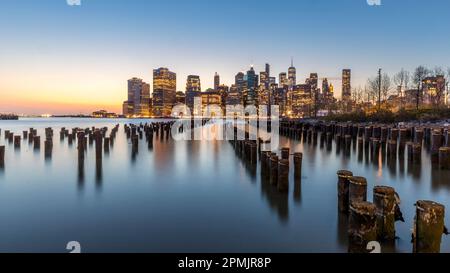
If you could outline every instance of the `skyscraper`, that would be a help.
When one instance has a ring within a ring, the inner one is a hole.
[[[171,115],[172,108],[176,103],[176,74],[170,71],[166,68],[158,68],[153,71],[153,107],[154,115],[160,117],[167,117]]]
[[[243,72],[239,72],[235,77],[235,86],[238,92],[242,94],[241,95],[243,94],[246,84],[245,79],[244,81],[245,74]]]
[[[128,96],[127,101],[124,102],[123,107],[123,115],[128,117],[137,116],[142,117],[146,117],[150,116],[150,85],[146,83],[141,79],[135,77],[129,80],[128,81]]]
[[[220,85],[220,77],[216,71],[214,78],[214,90],[216,90],[217,91]]]
[[[289,87],[291,88],[296,85],[296,69],[293,64],[293,59],[291,59],[291,67],[289,67],[288,72],[288,79]]]
[[[343,69],[342,76],[342,99],[344,110],[344,111],[348,112],[352,112],[351,93],[351,70],[349,69]]]
[[[249,71],[248,69],[246,76],[245,77],[246,86],[244,94],[245,100],[245,105],[256,105],[257,94],[258,82],[258,77],[252,65]]]
[[[350,101],[351,99],[351,70],[349,69],[343,69],[342,76],[342,99],[345,101]]]
[[[190,109],[191,110],[191,114],[200,114],[198,113],[192,113],[194,109],[194,101],[196,97],[201,97],[201,86],[200,77],[196,75],[190,75],[187,77],[186,88],[186,104]]]
[[[288,86],[287,74],[285,72],[281,72],[279,75],[279,83],[280,87]]]

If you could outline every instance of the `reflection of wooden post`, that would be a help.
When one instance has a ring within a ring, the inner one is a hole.
[[[395,210],[396,208],[395,189],[391,187],[376,186],[373,191],[373,199],[376,206],[377,218],[377,222],[378,238],[382,240],[395,240]]]
[[[353,177],[349,177],[349,203],[351,206],[352,202],[360,201],[366,201],[367,199],[367,181],[364,177],[352,176]]]
[[[442,237],[444,230],[444,224],[445,208],[443,205],[430,201],[417,201],[416,206],[416,213],[413,237],[413,249],[414,253],[439,253],[441,244]]]
[[[366,247],[368,243],[372,241],[376,241],[377,237],[377,225],[376,208],[374,204],[366,202],[357,201],[350,204],[349,229],[348,227],[349,234],[350,252],[367,252]]]
[[[439,165],[441,169],[450,169],[450,147],[441,147],[439,150]]]
[[[338,178],[338,208],[340,212],[343,212],[348,213],[349,211],[349,178],[353,176],[353,173],[349,171],[345,170],[341,170],[337,172]]]
[[[283,159],[281,159],[278,163],[278,190],[281,192],[288,192],[289,186],[289,160]]]

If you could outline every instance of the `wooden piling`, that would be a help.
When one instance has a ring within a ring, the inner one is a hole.
[[[5,161],[5,146],[0,146],[0,167],[4,167]]]
[[[349,211],[349,178],[353,176],[353,173],[349,171],[345,170],[341,170],[337,172],[338,178],[338,183],[337,187],[338,191],[338,208],[340,212],[348,213]]]
[[[301,180],[302,172],[302,166],[303,154],[301,153],[294,153],[294,177],[296,181],[299,180]]]
[[[277,185],[278,181],[278,156],[272,154],[270,160],[270,183],[273,185]]]
[[[442,237],[444,230],[444,225],[445,207],[437,202],[420,200],[416,204],[416,212],[413,236],[413,253],[439,253],[440,251]]]
[[[40,136],[34,136],[33,143],[34,141],[34,149],[40,149]]]
[[[17,149],[19,149],[21,145],[21,136],[14,136],[14,147]]]
[[[351,205],[352,202],[359,201],[366,201],[367,199],[367,180],[363,177],[353,176],[348,178],[349,180],[349,204]]]
[[[373,200],[376,207],[377,223],[377,238],[380,240],[394,240],[396,235],[395,228],[395,214],[396,206],[395,189],[391,187],[381,186],[376,186],[373,190]]]
[[[348,230],[349,236],[349,245],[350,243],[349,251],[358,253],[367,252],[366,246],[369,242],[377,240],[377,226],[376,207],[374,204],[362,201],[351,202],[350,207],[349,226]]]

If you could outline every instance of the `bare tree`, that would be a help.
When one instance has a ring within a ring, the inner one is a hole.
[[[381,92],[383,100],[386,101],[388,99],[392,89],[392,82],[388,74],[386,74],[386,73],[382,75],[381,82]]]
[[[423,80],[430,74],[430,70],[423,66],[420,66],[415,69],[413,76],[413,81],[416,86],[417,86],[416,97],[416,109],[419,109],[420,104],[422,100],[423,94]]]
[[[404,108],[404,100],[403,95],[405,90],[406,91],[408,88],[411,77],[409,72],[402,68],[401,71],[396,74],[393,78],[393,80],[398,89],[398,96],[401,103],[401,108]]]
[[[394,75],[393,80],[397,88],[398,86],[399,88],[399,94],[402,90],[406,90],[408,87],[408,86],[410,79],[410,73],[404,69],[402,67],[401,71]],[[401,95],[400,93],[399,96]]]
[[[374,102],[379,104],[378,106],[379,110],[383,101],[386,102],[389,96],[392,89],[392,82],[389,76],[385,73],[381,75],[381,80],[379,76],[373,77],[368,79],[367,86],[368,87],[367,91],[370,96]]]
[[[356,104],[360,104],[363,100],[363,90],[360,85],[358,88],[354,88],[352,92],[352,100],[355,101]]]

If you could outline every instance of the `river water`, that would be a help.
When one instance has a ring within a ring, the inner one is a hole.
[[[274,188],[261,181],[259,164],[255,169],[239,159],[230,143],[225,141],[191,141],[155,140],[153,149],[149,151],[145,142],[141,140],[138,154],[132,157],[131,144],[124,134],[123,124],[146,122],[150,120],[127,120],[50,118],[46,119],[22,119],[18,121],[0,121],[1,134],[0,145],[6,145],[5,167],[0,170],[0,252],[68,252],[65,245],[70,241],[79,241],[83,252],[317,252],[348,252],[346,218],[337,211],[337,171],[341,169],[351,170],[356,175],[366,177],[369,183],[369,200],[372,200],[372,187],[378,185],[394,186],[402,200],[401,207],[406,222],[396,224],[398,238],[394,244],[381,244],[384,252],[412,252],[411,235],[416,201],[423,199],[437,201],[450,208],[450,173],[439,170],[432,166],[429,154],[424,151],[421,166],[411,166],[405,158],[398,157],[395,162],[389,162],[381,157],[374,159],[366,155],[355,146],[347,156],[333,145],[332,149],[282,138],[280,147],[290,147],[292,152],[304,152],[302,185],[294,186],[292,169],[289,194],[281,194]],[[78,166],[76,145],[69,147],[67,138],[61,143],[59,139],[59,128],[111,127],[121,124],[114,146],[109,153],[104,155],[101,167],[95,164],[95,149],[89,147],[83,167]],[[37,129],[43,143],[44,127],[52,127],[55,133],[52,159],[45,158],[43,144],[38,152],[23,139],[19,151],[4,140],[4,130],[10,130],[18,134],[32,127]],[[442,252],[450,252],[450,238],[443,238]],[[446,223],[450,223],[450,214],[446,214]]]

